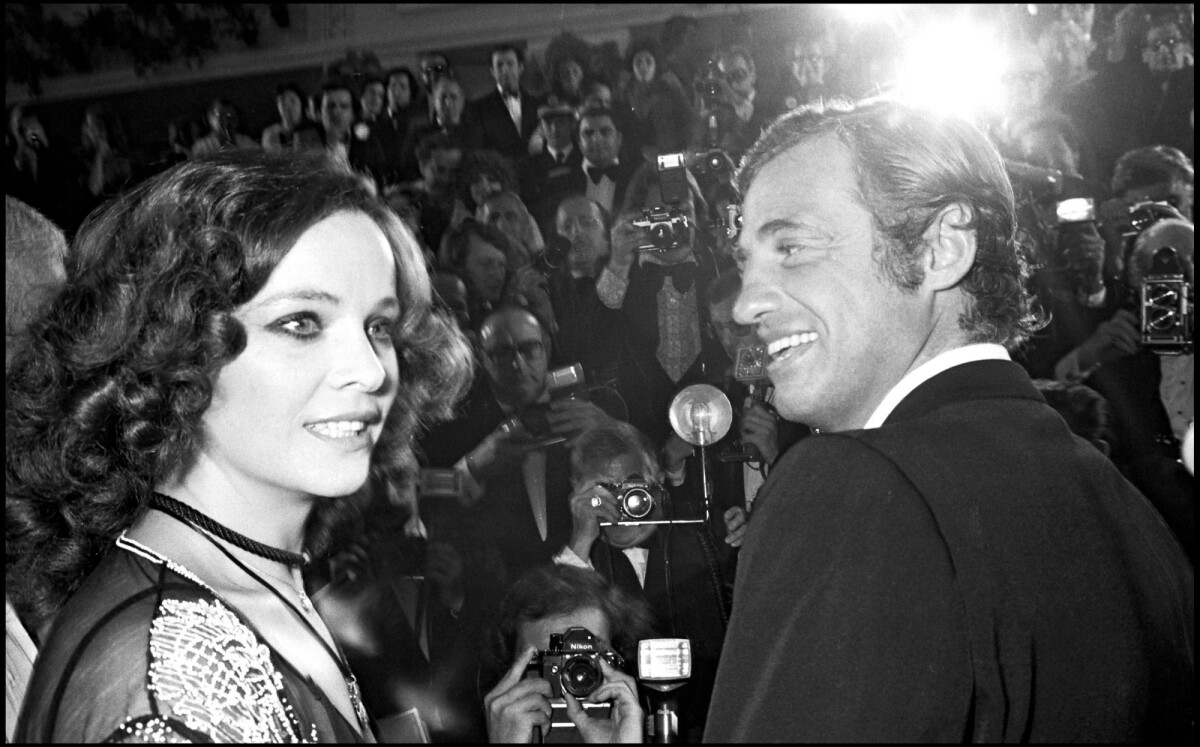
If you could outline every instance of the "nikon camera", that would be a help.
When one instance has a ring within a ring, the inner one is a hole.
[[[608,483],[600,485],[615,495],[620,511],[622,524],[641,523],[651,515],[656,504],[661,503],[665,496],[665,489],[657,484],[648,482],[635,474],[630,476],[620,483]],[[601,522],[600,526],[610,526],[610,522]]]
[[[548,649],[535,652],[526,670],[526,677],[541,677],[550,683],[552,690],[552,698],[561,699],[565,691],[578,699],[586,698],[603,684],[604,678],[599,662],[602,657],[613,667],[619,669],[623,668],[624,662],[620,655],[610,650],[602,650],[596,638],[588,629],[581,627],[571,627],[561,634],[550,634]]]

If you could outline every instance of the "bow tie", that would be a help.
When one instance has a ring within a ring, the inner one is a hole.
[[[691,289],[695,282],[697,263],[693,261],[687,261],[670,265],[648,262],[641,266],[651,280],[656,290],[661,288],[666,278],[670,278],[676,291],[681,294],[687,293]]]
[[[606,176],[615,183],[617,181],[618,167],[615,165],[603,168],[590,166],[586,168],[587,175],[593,184],[599,184],[602,178]]]

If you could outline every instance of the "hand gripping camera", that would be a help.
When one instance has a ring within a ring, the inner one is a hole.
[[[615,494],[621,514],[621,524],[643,523],[652,513],[656,504],[662,503],[665,497],[665,489],[658,484],[647,482],[634,473],[620,483],[602,483],[600,486]],[[611,526],[609,522],[601,522],[600,526]]]
[[[678,206],[688,199],[689,191],[684,153],[673,153],[658,156],[657,162],[659,185],[664,205],[644,210],[640,219],[632,221],[632,225],[642,229],[648,242],[637,247],[638,251],[665,252],[685,246],[690,239],[691,222]]]
[[[601,657],[616,669],[624,668],[624,661],[616,652],[602,649],[594,635],[584,627],[571,627],[561,634],[550,634],[548,649],[535,652],[526,670],[526,677],[541,677],[551,684],[553,699],[563,698],[564,691],[579,699],[586,698],[603,684],[604,676],[599,662]]]

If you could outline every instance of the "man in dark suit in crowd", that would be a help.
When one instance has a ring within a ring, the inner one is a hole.
[[[583,109],[579,118],[579,143],[583,158],[578,165],[547,180],[543,201],[553,202],[552,211],[564,197],[578,194],[586,196],[612,214],[620,210],[628,186],[639,164],[620,159],[622,135],[617,125],[612,110],[596,107]]]
[[[522,50],[511,44],[501,44],[494,48],[491,55],[491,71],[497,90],[471,102],[465,115],[466,139],[469,147],[496,150],[516,163],[527,155],[530,139],[538,127],[537,111],[543,100],[520,88],[520,79],[524,69],[524,56]]]
[[[544,144],[539,152],[525,158],[520,167],[521,196],[545,235],[559,201],[552,195],[547,196],[547,188],[551,181],[580,170],[582,159],[581,151],[575,144],[575,135],[578,116],[576,110],[572,106],[547,104],[538,108],[539,127]]]
[[[741,550],[731,619],[705,734],[713,741],[1194,741],[1194,577],[1188,561],[1156,511],[1094,446],[1073,435],[1008,354],[1034,327],[1017,247],[1012,190],[999,155],[975,126],[889,102],[853,108],[799,109],[776,122],[749,151],[739,172],[743,219],[738,251],[743,283],[733,315],[766,342],[779,414],[818,429],[779,459],[761,492]]]

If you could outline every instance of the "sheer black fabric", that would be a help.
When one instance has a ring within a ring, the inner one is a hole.
[[[310,680],[269,647],[242,615],[181,568],[122,538],[58,615],[45,646],[40,651],[16,733],[17,742],[361,742],[372,739],[369,731],[361,736]]]

